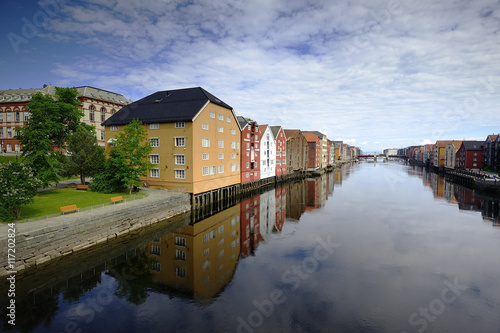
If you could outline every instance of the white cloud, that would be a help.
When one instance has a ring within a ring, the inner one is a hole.
[[[463,1],[458,5],[451,1],[432,3],[400,0],[398,8],[384,1],[318,1],[213,1],[209,2],[193,1],[188,4],[181,1],[128,1],[94,0],[86,4],[69,2],[53,19],[44,32],[44,37],[62,43],[69,40],[81,51],[81,56],[51,65],[60,82],[79,82],[122,93],[135,100],[158,90],[202,86],[235,108],[237,114],[245,114],[262,123],[281,124],[286,127],[321,130],[331,137],[355,138],[358,142],[372,143],[365,150],[379,150],[395,145],[412,145],[457,133],[465,137],[470,129],[476,130],[486,123],[500,123],[496,95],[500,89],[500,46],[497,35],[500,4],[489,1]]]

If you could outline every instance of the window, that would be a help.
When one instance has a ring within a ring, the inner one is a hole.
[[[246,178],[249,178],[249,172],[246,172]]]
[[[2,114],[0,109],[0,122],[3,122],[3,112]]]
[[[205,123],[202,123],[202,129],[204,130],[208,130],[209,129],[209,125]]]
[[[202,176],[206,176],[209,175],[209,167],[206,166],[202,168]]]
[[[231,159],[235,159],[236,158],[236,154],[231,154]]]
[[[105,140],[105,132],[103,131],[101,131],[101,140]]]
[[[152,244],[151,250],[151,254],[157,255],[160,256],[161,254],[161,250],[159,246],[153,245]]]
[[[231,122],[231,118],[228,116],[227,115],[226,120],[229,124]]]
[[[95,121],[95,110],[93,106],[92,106],[88,109],[90,110],[89,113],[89,117],[90,121]]]
[[[9,128],[7,130],[7,136],[8,138],[12,138],[12,130],[13,129]]]
[[[184,267],[176,267],[176,276],[181,277],[186,277],[186,268]]]
[[[178,249],[176,249],[175,261],[176,260],[180,260],[185,261],[186,259],[186,252]]]
[[[236,142],[231,142],[231,147],[232,149],[236,149]]]
[[[220,159],[224,159],[224,154],[218,154],[218,158]]]
[[[185,163],[185,155],[174,155],[175,159],[175,165],[184,165]]]
[[[202,138],[202,147],[206,147],[204,148],[210,147],[210,139],[206,138]]]
[[[236,171],[239,171],[239,164],[236,164]]]
[[[233,164],[231,166],[231,171],[234,172],[236,171],[236,166],[237,165]]]
[[[160,176],[160,174],[159,169],[150,169],[150,177],[153,178],[159,178]]]
[[[236,130],[235,129],[231,129],[231,134],[234,135],[236,134]]]
[[[222,120],[224,120],[224,116],[221,114],[218,115],[218,120],[224,121]]]
[[[249,166],[249,162],[246,162],[246,167],[248,170]]]
[[[175,178],[178,179],[185,179],[185,170],[183,169],[176,169],[174,170],[175,174]]]
[[[110,131],[118,131],[119,130],[119,126],[115,125],[111,125],[113,126],[110,126]]]
[[[224,130],[223,127],[219,126],[218,128],[218,132],[223,133]]]
[[[159,272],[161,271],[161,263],[157,262],[153,262],[151,265],[151,269],[154,271]]]
[[[224,148],[224,141],[222,140],[218,140],[218,148]]]
[[[101,122],[103,122],[107,119],[105,119],[106,110],[103,106],[101,109]]]
[[[203,155],[202,153],[202,160],[209,160],[209,154],[208,153],[204,153]]]
[[[111,115],[114,115],[116,112],[116,110],[114,109],[111,110]]]
[[[210,169],[210,175],[215,175],[216,173],[216,168],[215,166],[211,166]]]
[[[186,247],[186,237],[182,237],[176,236],[175,239],[175,245],[178,246]]]
[[[219,169],[218,167],[219,171],[218,169],[219,174],[224,173],[224,165],[219,165]]]
[[[185,137],[175,137],[175,146],[178,147],[185,147]]]
[[[185,122],[175,122],[175,128],[185,128]]]
[[[18,111],[16,111],[15,116],[15,121],[19,122],[20,120],[20,112]]]
[[[215,113],[214,112],[210,112],[209,114],[210,118],[215,118]]]
[[[153,147],[159,147],[159,138],[150,138],[150,146]]]
[[[207,248],[203,251],[202,256],[203,257],[204,257],[208,255],[209,253],[209,248]],[[205,244],[205,235],[203,238],[204,241],[203,241]],[[208,241],[208,237],[207,237],[207,241]],[[208,236],[208,234],[206,234],[207,236]]]
[[[153,155],[150,155],[150,163],[153,164],[157,164],[161,163],[159,161],[159,155],[155,154],[151,154]]]
[[[159,123],[151,123],[150,125],[150,129],[159,129]]]
[[[235,149],[240,149],[240,145],[238,141],[237,144],[236,142],[237,148]]]

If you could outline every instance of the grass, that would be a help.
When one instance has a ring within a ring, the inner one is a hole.
[[[8,163],[10,161],[14,162],[15,160],[16,162],[16,156],[0,156],[0,164],[4,163]]]
[[[111,202],[110,197],[123,196],[124,199],[135,196],[142,195],[145,193],[134,193],[130,196],[128,192],[106,194],[88,191],[77,190],[74,188],[64,188],[62,189],[56,189],[48,191],[40,192],[34,197],[34,203],[23,207],[21,213],[21,220],[53,214],[60,213],[60,207],[76,204],[78,208],[83,208]]]

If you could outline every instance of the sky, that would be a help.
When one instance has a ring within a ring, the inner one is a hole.
[[[45,84],[67,87],[87,85],[121,94],[134,101],[157,91],[201,86],[231,106],[237,115],[249,117],[261,124],[280,125],[284,128],[321,131],[333,140],[342,140],[367,152],[430,143],[440,140],[484,140],[488,134],[500,133],[500,1],[488,0],[421,1],[417,0],[226,0],[162,0],[37,0],[0,0],[0,90],[41,87]]]

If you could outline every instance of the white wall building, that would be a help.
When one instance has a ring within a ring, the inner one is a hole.
[[[261,175],[260,179],[262,179],[270,177],[274,177],[276,174],[276,142],[270,128],[270,126],[266,125],[261,125],[260,128],[262,134],[260,144],[261,162]]]

